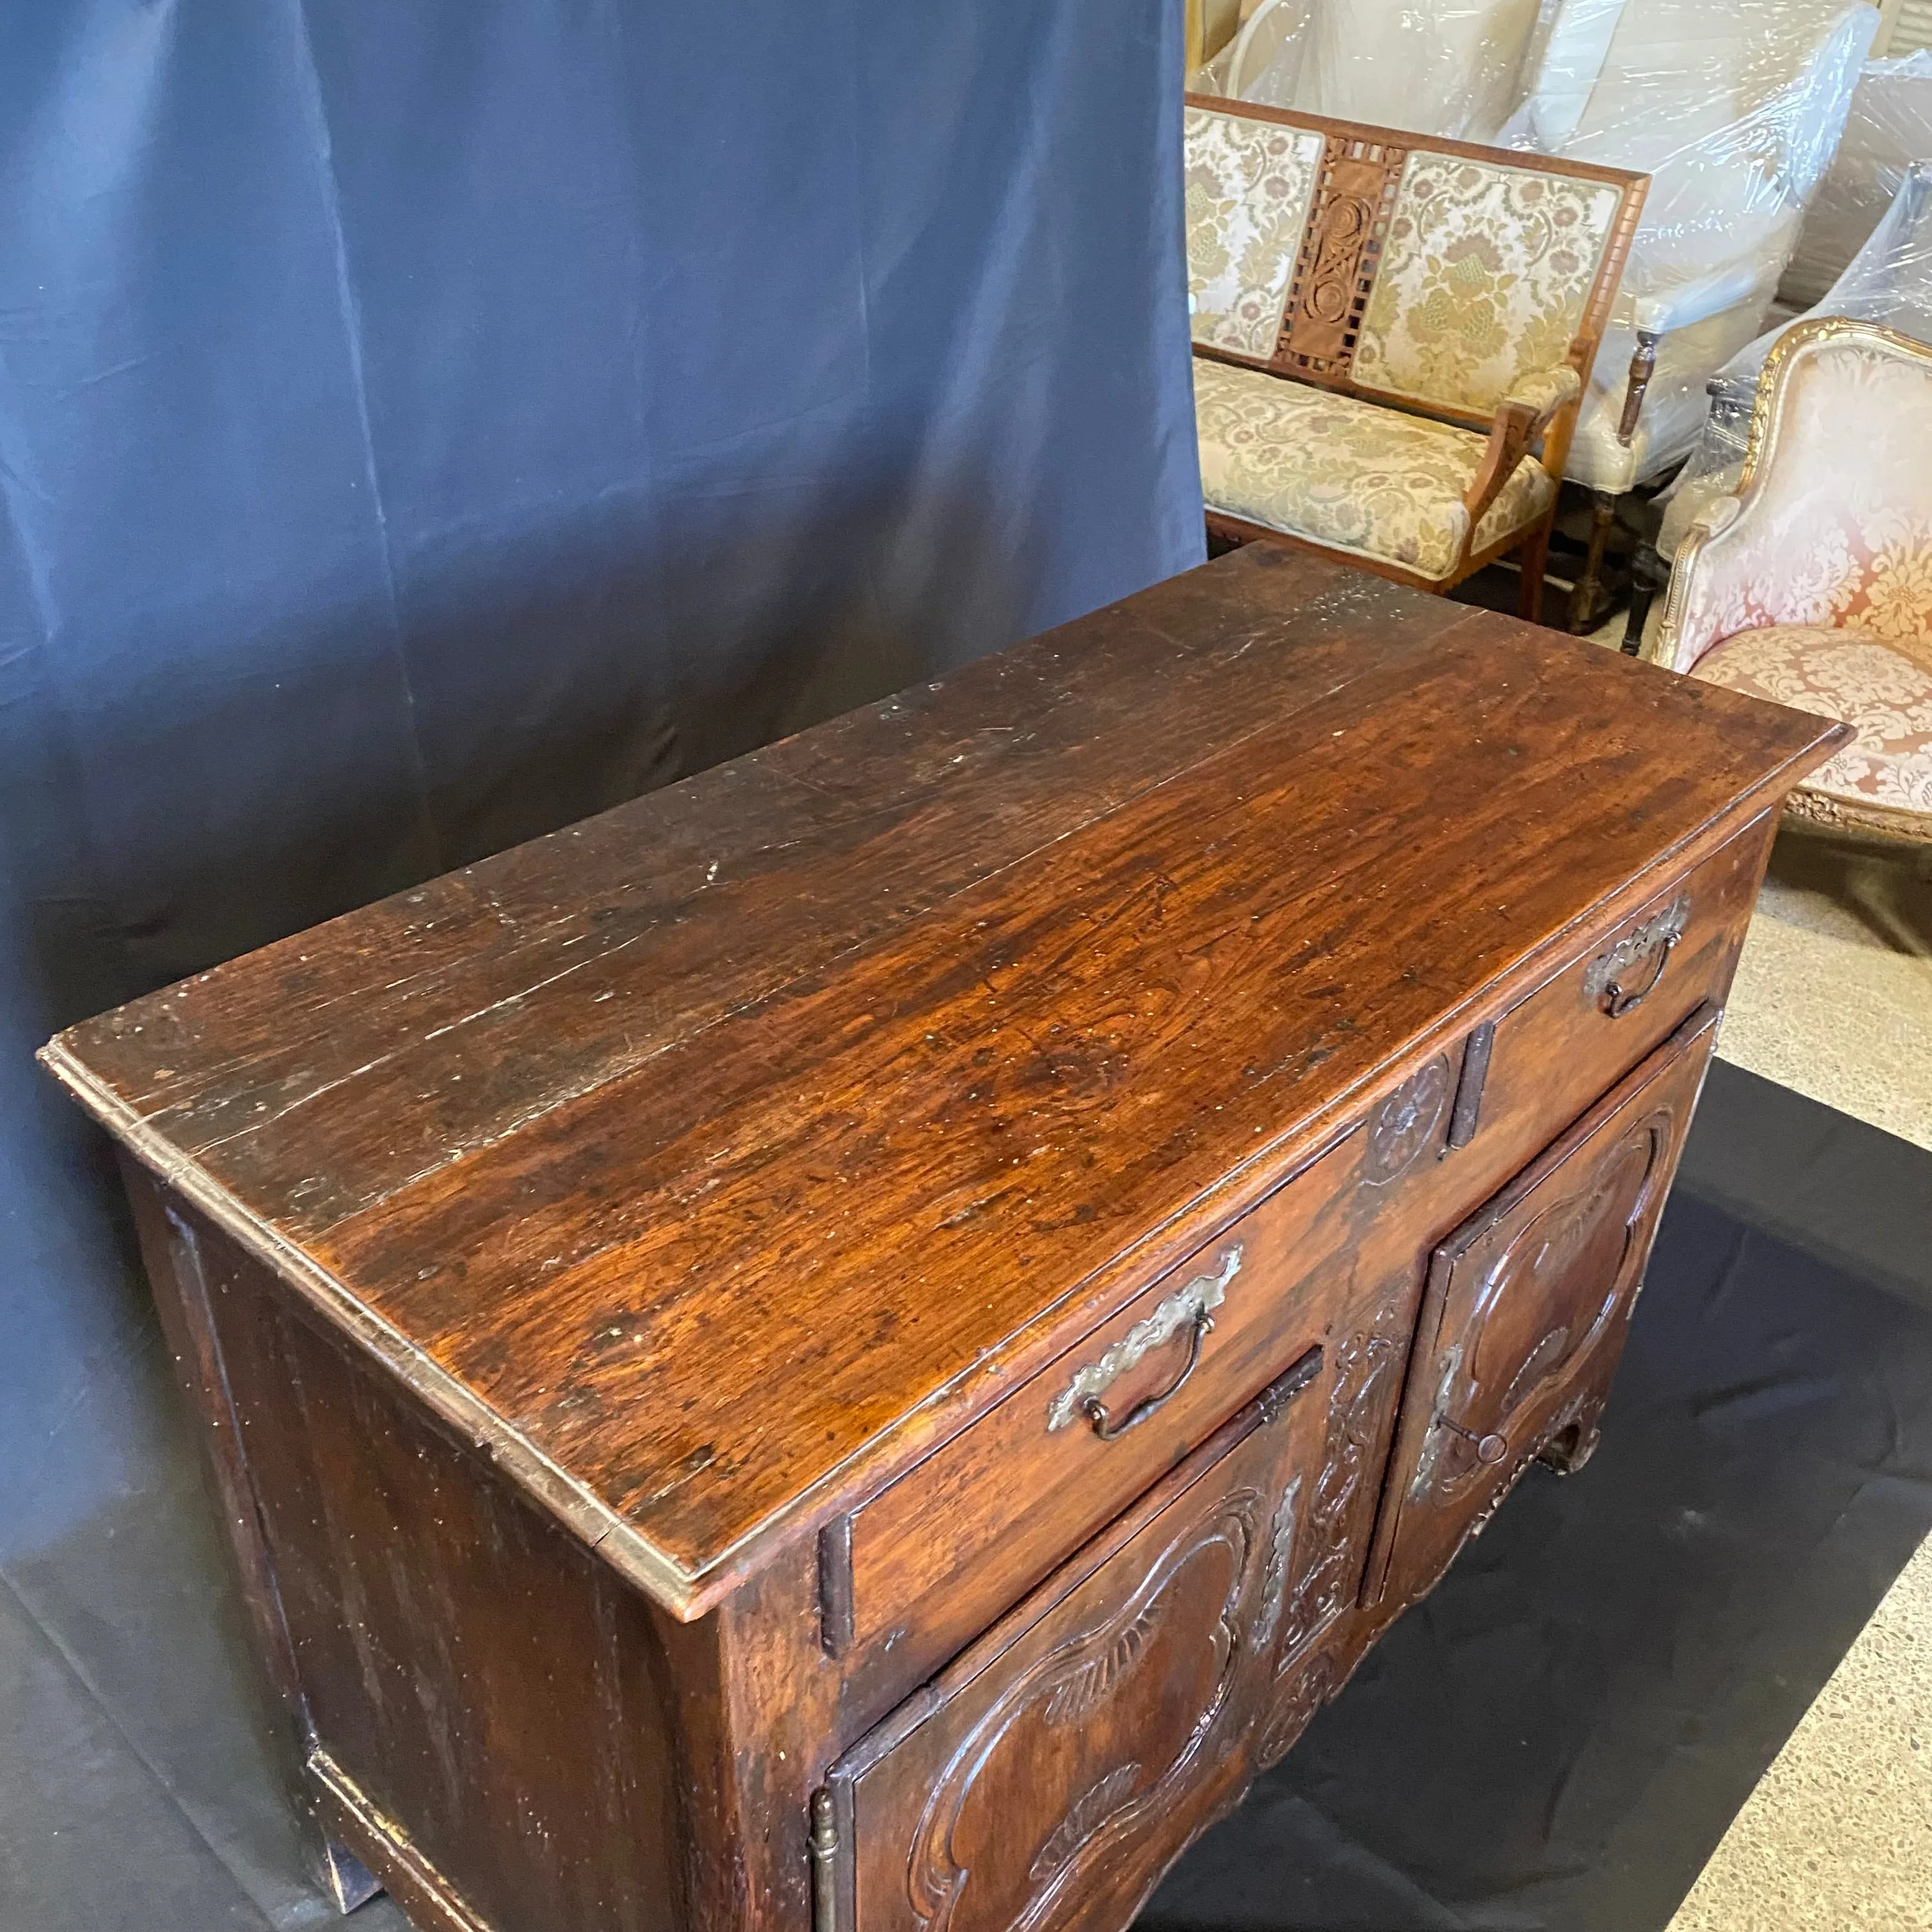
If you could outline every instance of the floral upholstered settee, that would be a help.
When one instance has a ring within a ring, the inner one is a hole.
[[[1643,178],[1205,98],[1189,97],[1186,200],[1200,459],[1210,529],[1224,541],[1283,540],[1347,554],[1377,572],[1441,592],[1508,550],[1522,550],[1526,612],[1536,615],[1564,454],[1644,191]]]
[[[1836,830],[1932,845],[1932,348],[1874,325],[1828,318],[1803,324],[1781,337],[1766,362],[1738,494],[1707,505],[1678,548],[1664,620],[1646,655],[1690,676],[1850,723],[1858,736],[1792,796],[1793,815]]]

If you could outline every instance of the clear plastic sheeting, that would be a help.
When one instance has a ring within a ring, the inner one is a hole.
[[[1449,139],[1493,141],[1520,101],[1524,69],[1538,20],[1538,0],[1259,0],[1230,44],[1197,74],[1192,84],[1198,92]]]
[[[1228,45],[1188,78],[1192,92],[1285,109],[1297,108],[1302,64],[1306,47],[1309,0],[1261,0],[1261,4],[1250,11]]]
[[[1259,0],[1232,44],[1195,76],[1196,88],[1238,99],[1647,172],[1653,184],[1571,451],[1568,473],[1595,489],[1618,493],[1663,474],[1695,445],[1710,376],[1760,332],[1812,200],[1833,160],[1880,14],[1862,0]],[[1641,334],[1656,339],[1656,360],[1643,410],[1628,442],[1621,433],[1630,367]]]
[[[1932,159],[1932,48],[1898,59],[1873,62],[1866,67],[1855,92],[1843,141],[1804,222],[1798,248],[1780,290],[1781,298],[1791,307],[1804,308],[1821,301],[1853,262],[1894,203],[1900,187],[1914,164]]]
[[[1796,243],[1805,211],[1837,152],[1855,86],[1880,20],[1876,8],[1849,0],[1543,0],[1522,100],[1504,136],[1506,144],[1573,160],[1646,171],[1653,182],[1573,449],[1569,474],[1598,489],[1618,492],[1659,476],[1688,452],[1697,438],[1709,376],[1758,334]],[[1657,338],[1656,365],[1642,414],[1628,445],[1620,438],[1629,365],[1641,333]]]
[[[1735,493],[1740,478],[1762,373],[1772,347],[1790,329],[1812,320],[1834,316],[1877,324],[1932,344],[1932,158],[1917,164],[1904,175],[1883,220],[1839,280],[1810,311],[1762,334],[1729,362],[1708,386],[1708,410],[1700,441],[1664,500],[1664,521],[1657,546],[1660,556],[1672,558],[1694,520],[1712,500]]]

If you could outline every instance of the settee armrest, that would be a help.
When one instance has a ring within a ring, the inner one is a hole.
[[[1519,378],[1509,393],[1498,404],[1482,465],[1465,499],[1472,534],[1531,449],[1561,411],[1575,403],[1582,393],[1582,378],[1573,365],[1564,364]]]
[[[1641,654],[1670,670],[1688,674],[1705,651],[1721,640],[1726,626],[1712,621],[1712,614],[1732,601],[1727,593],[1744,587],[1737,580],[1737,563],[1722,541],[1738,522],[1744,507],[1738,496],[1718,495],[1701,506],[1678,542],[1664,617],[1654,639],[1646,644]]]

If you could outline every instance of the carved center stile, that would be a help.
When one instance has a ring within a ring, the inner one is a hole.
[[[1276,347],[1276,358],[1306,376],[1346,378],[1352,364],[1360,323],[1380,254],[1382,228],[1406,158],[1406,151],[1335,135],[1330,137],[1312,214],[1308,222]]]
[[[1336,1352],[1322,1466],[1315,1483],[1294,1580],[1286,1600],[1276,1675],[1285,1674],[1334,1622],[1356,1593],[1356,1549],[1351,1534],[1369,1471],[1369,1462],[1379,1442],[1383,1411],[1393,1400],[1402,1352],[1394,1335],[1371,1331],[1348,1338]]]
[[[1351,304],[1364,239],[1372,216],[1372,205],[1360,198],[1351,197],[1331,201],[1323,225],[1313,272],[1304,300],[1308,312],[1318,320],[1334,325],[1346,319]]]

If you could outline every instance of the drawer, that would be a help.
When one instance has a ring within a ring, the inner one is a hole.
[[[1550,1150],[1433,1252],[1400,1423],[1363,1597],[1392,1612],[1432,1588],[1468,1536],[1480,1527],[1532,1460],[1549,1451],[1570,1462],[1586,1452],[1627,1335],[1628,1322],[1715,1038],[1718,1012],[1704,1006]]]
[[[1148,1286],[1116,1316],[832,1530],[821,1543],[822,1578],[844,1577],[827,1593],[849,1604],[844,1645],[854,1708],[880,1710],[943,1664],[1310,1347],[1328,1338],[1362,1270],[1396,1272],[1401,1305],[1384,1317],[1407,1331],[1420,1284],[1414,1239],[1400,1240],[1418,1192],[1438,1188],[1459,1060],[1433,1058],[1378,1108],[1196,1255]],[[1370,1527],[1348,1508],[1363,1459],[1382,1453],[1381,1442],[1343,1442],[1329,1485],[1346,1484],[1323,1545],[1324,1593],[1354,1598]],[[1324,1401],[1334,1401],[1344,1430],[1393,1429],[1394,1390],[1379,1393],[1380,1367],[1356,1360],[1352,1338],[1336,1336]]]
[[[1166,1864],[1246,1781],[1252,1742],[1272,1692],[1296,1499],[1321,1454],[1322,1407],[1306,1393],[1318,1367],[1318,1351],[1279,1381],[836,1764],[814,1803],[815,1922],[820,1932],[1005,1932],[1126,1923]]]
[[[1497,1020],[1474,1118],[1458,1123],[1460,1138],[1473,1137],[1490,1172],[1508,1174],[1526,1162],[1663,1042],[1704,1002],[1724,1005],[1776,826],[1770,814],[1750,823],[1707,860],[1660,888],[1642,908],[1598,936],[1540,987]]]

